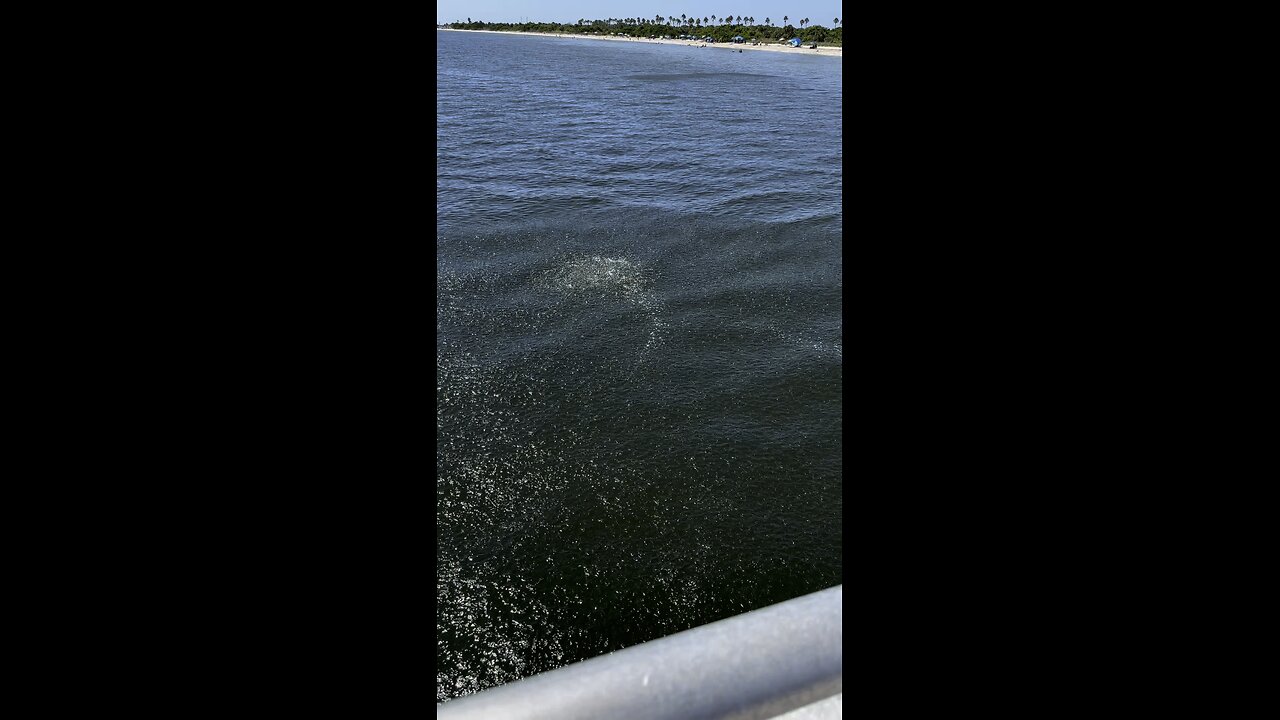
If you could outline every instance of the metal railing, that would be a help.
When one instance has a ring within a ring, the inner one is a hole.
[[[807,707],[806,717],[839,716],[842,690],[842,589],[841,585],[560,668],[437,705],[437,720],[554,718],[558,720],[621,718],[644,720],[705,719],[762,720]]]

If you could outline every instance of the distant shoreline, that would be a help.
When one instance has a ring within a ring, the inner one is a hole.
[[[781,52],[842,58],[842,47],[820,47],[815,50],[805,47],[795,48],[775,42],[754,46],[748,43],[706,43],[688,40],[639,38],[581,34],[479,30],[470,30],[454,28],[437,28],[438,31],[503,34],[573,39],[602,40],[622,42],[673,45],[736,50]]]

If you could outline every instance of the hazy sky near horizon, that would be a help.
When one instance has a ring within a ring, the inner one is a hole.
[[[630,17],[679,16],[683,13],[691,17],[708,17],[713,13],[718,17],[730,15],[753,16],[758,24],[769,18],[775,26],[782,26],[782,16],[788,16],[790,24],[797,26],[799,19],[808,17],[812,24],[832,27],[833,18],[839,17],[843,26],[842,2],[830,0],[729,0],[674,3],[668,0],[551,0],[536,2],[529,0],[437,0],[437,24],[467,20],[493,22],[519,22],[523,20],[572,23],[579,19],[600,19]]]

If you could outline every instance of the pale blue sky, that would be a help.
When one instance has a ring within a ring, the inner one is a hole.
[[[675,2],[671,0],[551,0],[535,2],[531,0],[437,0],[437,24],[470,18],[487,22],[518,22],[522,20],[571,23],[580,18],[599,19],[630,17],[679,16],[683,13],[691,17],[726,16],[730,14],[753,17],[761,24],[767,16],[775,26],[781,26],[783,15],[788,16],[792,25],[798,26],[798,20],[807,17],[815,24],[831,27],[833,18],[839,17],[844,25],[841,2],[828,0],[708,0]]]

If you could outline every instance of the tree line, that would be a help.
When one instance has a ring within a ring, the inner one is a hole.
[[[809,18],[798,19],[799,28],[791,24],[791,18],[784,15],[781,26],[775,26],[772,18],[766,18],[758,25],[755,17],[709,15],[699,18],[683,14],[678,17],[657,15],[652,18],[613,18],[592,20],[580,19],[575,23],[522,22],[518,23],[491,23],[469,18],[464,21],[456,21],[445,26],[456,29],[577,34],[625,34],[632,37],[653,38],[686,34],[712,38],[718,42],[728,42],[735,36],[741,35],[748,41],[774,42],[799,37],[802,41],[842,45],[842,29],[838,18],[833,18],[831,28],[818,24],[812,24]]]

